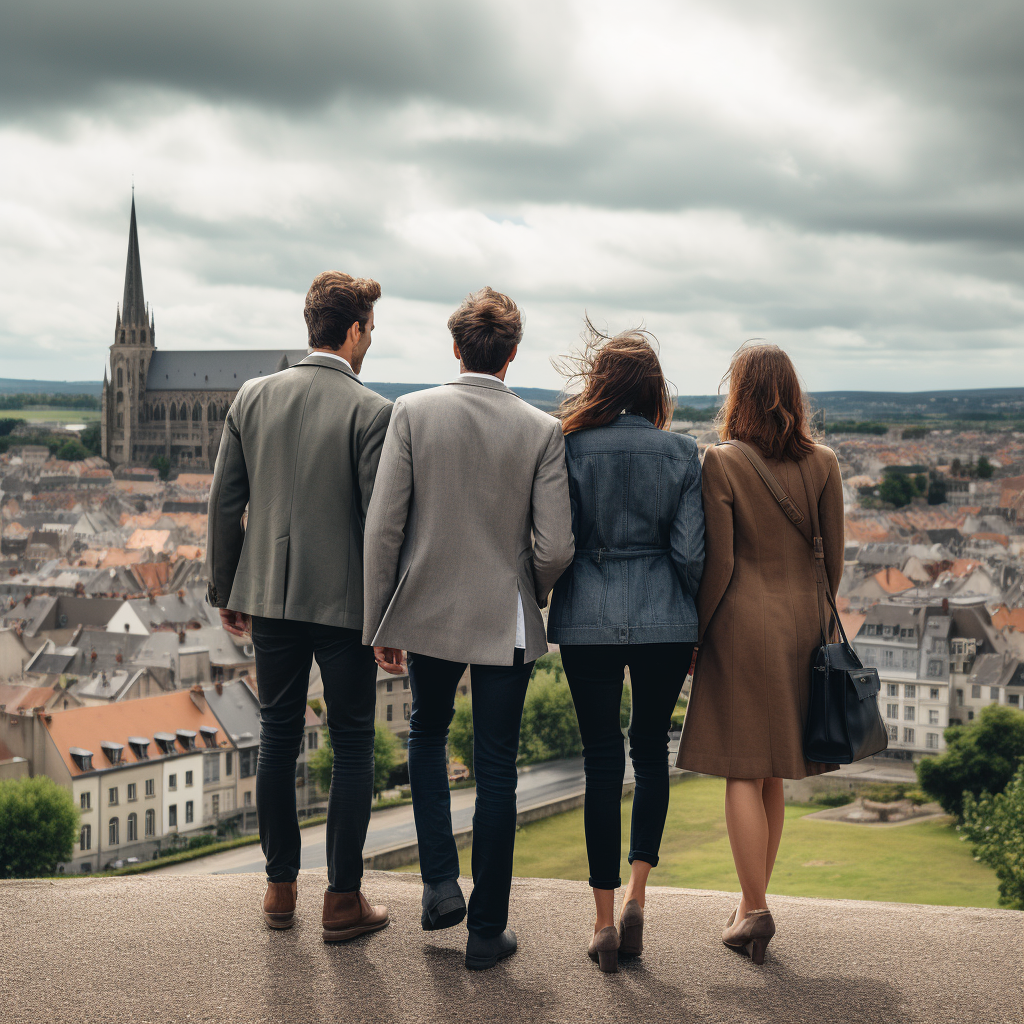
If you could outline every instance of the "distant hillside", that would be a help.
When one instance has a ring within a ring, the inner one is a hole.
[[[87,394],[97,396],[101,396],[102,386],[102,381],[54,381],[0,378],[0,394],[26,394],[30,393],[43,394]]]

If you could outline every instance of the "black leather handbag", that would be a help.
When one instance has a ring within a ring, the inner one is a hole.
[[[827,578],[817,507],[803,462],[798,462],[811,519],[809,531],[804,516],[765,464],[755,449],[743,442],[732,440],[726,442],[742,452],[763,480],[786,514],[810,545],[814,555],[821,643],[815,654],[811,668],[810,700],[803,740],[803,752],[807,760],[823,764],[850,764],[888,748],[888,737],[877,703],[880,680],[876,669],[864,667],[846,635]],[[835,623],[842,642],[829,643]],[[832,621],[826,624],[825,601],[831,610]]]

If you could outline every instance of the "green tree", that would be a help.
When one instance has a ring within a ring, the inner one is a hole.
[[[519,750],[519,761],[526,764],[579,755],[583,748],[571,695],[567,685],[560,677],[536,677],[530,683],[524,707]]]
[[[67,440],[60,446],[55,454],[58,459],[66,461],[82,461],[90,456],[90,452],[78,440]]]
[[[940,479],[935,479],[930,482],[927,492],[927,501],[929,505],[936,505],[945,503],[947,496],[947,488],[945,482]]]
[[[979,457],[977,465],[977,477],[984,479],[988,479],[992,477],[994,472],[994,468],[989,459],[983,455]]]
[[[911,480],[906,474],[900,473],[886,474],[879,488],[879,497],[884,501],[898,508],[908,505],[916,495],[915,488]]]
[[[977,799],[984,793],[997,794],[1002,792],[1014,774],[1024,753],[1024,712],[1007,706],[989,705],[981,710],[979,717],[967,726],[951,726],[945,730],[947,750],[938,757],[924,759],[917,765],[917,774],[922,789],[941,804],[944,810],[960,819],[963,818],[965,793]]]
[[[388,779],[395,766],[397,759],[397,740],[389,728],[375,721],[374,754],[374,794],[378,795],[386,788]],[[334,757],[329,731],[325,728],[322,732],[322,742],[309,761],[309,773],[323,794],[329,794],[332,780]]]
[[[71,859],[79,827],[79,813],[69,792],[44,775],[35,778],[0,781],[0,878],[26,878],[55,874],[58,863]]]
[[[448,746],[452,757],[466,766],[469,770],[470,776],[474,776],[473,749],[473,742],[474,732],[471,699],[467,696],[459,696],[456,701],[454,715],[449,728]]]
[[[80,437],[81,442],[91,455],[100,455],[101,451],[101,424],[97,421],[86,426],[81,432]]]
[[[0,436],[6,437],[12,433],[12,431],[25,422],[23,419],[5,418],[0,418]]]
[[[170,463],[167,457],[162,455],[154,455],[150,461],[150,467],[158,470],[161,479],[166,481],[170,472]]]
[[[963,839],[971,843],[976,857],[994,869],[999,880],[1000,904],[1024,911],[1024,760],[1002,793],[992,795],[986,792],[976,799],[971,793],[964,796],[963,823],[959,828]]]
[[[957,457],[951,461],[950,468],[952,475],[959,476],[962,471],[962,464],[960,459]]]
[[[913,478],[913,483],[915,491],[918,496],[926,494],[928,487],[928,480],[927,475],[923,474],[916,474]]]

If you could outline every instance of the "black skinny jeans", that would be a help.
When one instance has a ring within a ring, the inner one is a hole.
[[[360,889],[363,866],[363,847],[370,817],[374,769],[374,721],[376,697],[376,667],[372,648],[363,646],[357,630],[298,621],[253,617],[252,627],[260,705],[261,728],[256,783],[256,803],[262,849],[266,857],[269,882],[294,882],[300,867],[301,840],[296,807],[296,766],[303,736],[310,670],[314,655],[321,670],[328,725],[334,756],[327,820],[327,857],[329,890],[348,893]]]
[[[625,666],[631,670],[632,714],[628,732],[635,782],[628,863],[638,859],[656,867],[669,801],[668,758],[668,733],[672,713],[690,665],[694,644],[684,643],[626,645],[560,645],[562,662],[573,699],[582,737],[586,785],[584,818],[591,888],[612,890],[620,886],[621,822],[621,799],[625,765],[625,753],[619,718]]]

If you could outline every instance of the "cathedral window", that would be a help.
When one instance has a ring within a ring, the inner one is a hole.
[[[119,403],[123,402],[123,394],[122,390],[117,392],[116,401]]]
[[[172,404],[170,407],[170,420],[175,421],[177,420],[176,411],[176,407]]]
[[[125,330],[122,329],[120,333],[120,341],[123,345],[125,342]]]
[[[140,333],[140,339],[142,343],[145,343],[146,339],[146,333],[143,329]]]
[[[184,421],[188,421],[188,413],[186,405],[183,403],[180,408],[179,415],[179,420]]]
[[[117,415],[117,425],[120,429],[124,424],[124,420],[123,413],[119,412]]]
[[[196,403],[193,409],[192,417],[193,421],[201,421],[201,407],[199,403]]]
[[[122,388],[123,384],[123,369],[120,367],[118,367],[117,372],[117,386]],[[120,401],[120,395],[119,398]]]

